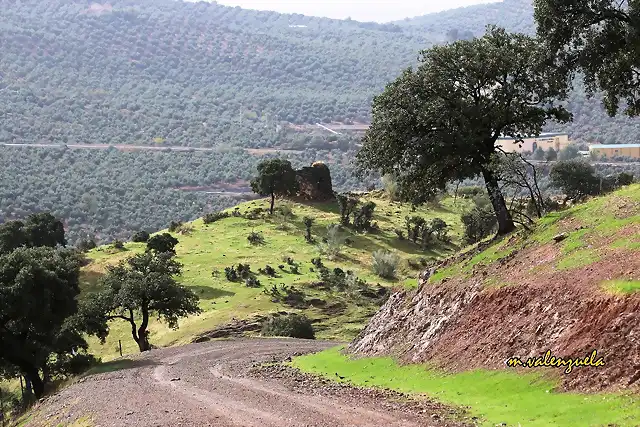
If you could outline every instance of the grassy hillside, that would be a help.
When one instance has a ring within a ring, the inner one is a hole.
[[[336,259],[330,260],[320,254],[318,246],[305,242],[302,218],[307,215],[315,220],[312,232],[318,243],[326,233],[326,226],[340,221],[336,202],[309,204],[277,202],[276,206],[287,203],[294,215],[285,228],[275,217],[266,216],[253,220],[242,217],[230,217],[205,226],[201,218],[189,224],[192,229],[188,234],[174,234],[180,242],[176,249],[178,259],[184,266],[181,282],[190,287],[199,295],[204,314],[181,321],[179,330],[174,331],[158,323],[151,324],[151,343],[161,346],[189,342],[194,336],[236,318],[241,319],[278,310],[300,311],[315,320],[319,338],[351,339],[358,333],[367,320],[379,307],[381,301],[351,292],[329,292],[311,287],[319,278],[310,260],[320,256],[327,267],[351,270],[375,289],[377,284],[386,287],[415,286],[421,258],[423,262],[441,257],[455,250],[461,232],[460,213],[468,206],[469,200],[447,198],[437,206],[422,207],[412,212],[410,206],[388,201],[378,193],[361,199],[376,202],[374,221],[378,223],[379,231],[366,234],[347,233],[351,242]],[[452,242],[448,244],[434,243],[432,250],[424,251],[411,242],[399,240],[394,232],[396,228],[403,229],[405,215],[419,215],[427,219],[439,217],[451,225]],[[89,298],[106,266],[144,250],[145,245],[141,243],[125,243],[125,250],[114,249],[111,245],[100,247],[87,254],[92,262],[83,270],[84,296]],[[106,359],[116,355],[118,339],[122,340],[124,353],[135,353],[137,348],[130,335],[130,327],[123,323],[113,323],[110,335],[104,347],[92,340],[91,351]],[[258,273],[261,288],[249,288],[242,283],[228,282],[223,269],[239,263],[250,264],[253,273],[269,264],[279,272],[275,279]],[[395,282],[376,277],[371,268],[371,253],[379,249],[394,250],[402,259],[400,271]],[[301,311],[284,304],[275,303],[263,291],[282,284],[294,287],[303,292],[306,300],[316,299],[314,305]],[[237,210],[243,214],[257,208],[268,209],[267,200],[258,200],[237,205]],[[253,231],[261,233],[265,241],[263,245],[253,246],[246,238]],[[292,273],[292,266],[283,260],[291,257],[299,270],[298,274]],[[413,261],[414,267],[409,267],[408,260]]]
[[[640,401],[637,366],[640,350],[634,340],[640,331],[637,312],[640,304],[640,185],[636,184],[542,218],[532,232],[515,234],[480,251],[473,248],[451,259],[417,291],[396,295],[372,319],[361,335],[343,353],[336,349],[295,359],[293,365],[303,370],[336,380],[336,372],[347,381],[360,385],[383,387],[426,396],[451,404],[463,406],[484,425],[577,426],[640,426]],[[594,349],[605,359],[602,367],[578,367],[569,374],[562,374],[563,368],[506,368],[504,361],[511,357],[539,357],[549,350],[557,357],[583,357]]]

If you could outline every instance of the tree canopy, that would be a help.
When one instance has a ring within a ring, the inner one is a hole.
[[[623,103],[625,113],[630,116],[640,116],[640,3],[633,1],[605,0],[535,0],[535,16],[538,26],[538,35],[545,41],[551,52],[557,56],[558,69],[570,79],[579,71],[583,75],[588,93],[592,95],[601,89],[604,93],[604,104],[609,115],[615,116]]]
[[[395,176],[400,184],[403,198],[419,203],[424,201],[453,181],[459,181],[481,175],[484,179],[499,225],[498,233],[508,233],[514,226],[498,184],[498,178],[491,166],[495,154],[500,152],[495,143],[501,135],[518,139],[541,132],[545,123],[551,119],[563,122],[570,120],[570,114],[561,106],[554,105],[554,100],[565,97],[563,82],[555,78],[545,51],[533,38],[519,34],[510,34],[500,28],[489,28],[485,36],[469,41],[458,41],[452,44],[434,47],[421,53],[420,64],[416,69],[409,68],[374,99],[372,124],[363,141],[363,146],[357,157],[361,170],[372,170]]]
[[[199,298],[192,291],[178,283],[174,277],[180,274],[182,266],[173,257],[173,253],[169,252],[158,253],[152,250],[121,261],[118,265],[108,267],[107,273],[100,281],[102,290],[96,294],[80,308],[84,324],[91,325],[91,329],[103,342],[109,331],[108,322],[117,319],[124,320],[131,325],[132,336],[141,351],[151,350],[148,334],[149,321],[153,315],[165,322],[172,328],[178,328],[178,319],[200,313]]]
[[[71,250],[58,250],[47,247],[22,247],[0,256],[0,337],[0,365],[8,365],[13,367],[31,382],[36,397],[40,397],[43,393],[49,365],[52,361],[88,347],[81,334],[82,330],[73,319],[78,309],[76,298],[79,294],[79,276],[81,261],[77,253]]]
[[[275,196],[292,196],[296,194],[298,187],[296,173],[292,167],[290,161],[282,159],[276,158],[262,161],[257,165],[258,176],[251,181],[251,187],[254,192],[262,196],[271,196],[270,213],[273,214]]]

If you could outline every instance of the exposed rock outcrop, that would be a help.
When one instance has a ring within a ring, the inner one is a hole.
[[[327,165],[321,162],[315,162],[309,167],[304,167],[296,172],[299,188],[299,196],[306,200],[322,201],[331,200],[334,196],[331,178],[330,171]]]

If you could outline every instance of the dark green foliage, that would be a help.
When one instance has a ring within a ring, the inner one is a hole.
[[[247,236],[247,240],[253,245],[261,245],[265,243],[264,237],[261,235],[263,234],[253,231]]]
[[[276,277],[277,273],[275,269],[269,265],[266,265],[262,272],[264,274],[271,277]]]
[[[312,234],[311,234],[313,223],[314,225],[314,219],[310,217],[306,216],[303,219],[303,223],[305,227],[305,239],[308,243],[312,243],[313,241]]]
[[[103,290],[85,302],[81,310],[83,319],[93,326],[92,330],[103,342],[109,331],[108,322],[115,319],[122,319],[131,324],[132,336],[138,345],[141,352],[150,350],[148,324],[151,317],[155,317],[167,323],[169,327],[176,329],[180,318],[200,313],[199,300],[196,294],[176,281],[175,277],[181,274],[182,265],[175,260],[173,253],[166,251],[160,252],[148,251],[122,261],[117,265],[107,267],[107,274],[99,281]]]
[[[437,238],[442,241],[446,241],[448,237],[448,231],[449,227],[443,219],[439,218],[433,218],[430,223],[430,228],[432,232],[436,234]]]
[[[600,189],[600,181],[595,173],[595,169],[590,164],[583,160],[571,160],[567,161],[560,161],[553,165],[550,174],[551,183],[554,187],[559,188],[563,191],[567,200],[580,200],[587,196],[598,194]]]
[[[290,161],[276,158],[261,161],[257,166],[258,176],[251,181],[251,187],[254,192],[262,196],[271,196],[270,215],[274,213],[274,202],[276,196],[286,197],[295,195],[298,189],[298,185],[295,172],[291,165]]]
[[[360,207],[354,214],[353,224],[354,228],[358,231],[369,231],[373,229],[372,225],[372,221],[374,212],[376,205],[374,202],[370,201]]]
[[[588,93],[592,94],[598,91],[605,92],[604,105],[611,116],[617,115],[620,104],[624,105],[626,114],[632,116],[640,115],[640,99],[636,72],[640,67],[640,35],[638,31],[638,22],[640,18],[640,6],[634,1],[600,0],[568,1],[564,0],[535,0],[535,16],[538,26],[538,33],[555,56],[559,74],[565,74],[568,84],[577,71],[582,74]]]
[[[285,304],[292,307],[303,309],[309,307],[304,292],[293,286],[288,286],[284,284],[278,286],[274,284],[271,288],[263,290],[263,293],[269,296],[272,302]]]
[[[292,265],[290,268],[291,273],[294,274],[300,274],[299,267],[298,265]]]
[[[623,186],[630,185],[633,183],[634,179],[634,175],[632,174],[623,172],[618,175],[617,182],[619,186]]]
[[[313,258],[311,261],[312,264],[319,269],[323,267],[324,267],[324,265],[321,258],[319,257],[315,257],[317,258]]]
[[[556,150],[552,148],[549,148],[545,155],[545,160],[548,161],[556,161],[558,158],[558,154]]]
[[[422,217],[418,216],[405,216],[405,224],[407,231],[407,238],[413,242],[413,243],[417,243],[420,238],[426,233],[429,233],[426,220]]]
[[[405,239],[404,232],[403,230],[399,229],[394,229],[394,231],[398,239],[402,241],[403,240]]]
[[[0,254],[8,253],[17,248],[22,246],[31,247],[48,247],[65,246],[66,244],[64,229],[62,222],[49,213],[38,213],[29,215],[24,221],[9,221],[0,225]]]
[[[0,256],[0,317],[2,321],[0,329],[0,367],[7,367],[24,375],[31,381],[36,398],[40,398],[44,391],[44,380],[40,375],[40,370],[48,369],[54,361],[69,357],[70,353],[78,352],[88,347],[81,333],[88,331],[86,324],[75,319],[78,309],[77,298],[80,293],[79,280],[81,260],[76,250],[58,250],[48,247],[40,247],[28,248],[24,247]]]
[[[236,282],[249,279],[249,278],[253,277],[253,273],[251,271],[249,264],[243,264],[241,263],[236,266],[234,265],[230,267],[225,267],[225,276],[227,280],[232,282]]]
[[[255,277],[254,276],[250,276],[245,279],[245,285],[248,287],[255,288],[259,288],[261,285],[260,281]]]
[[[147,250],[152,251],[159,253],[167,252],[175,254],[175,246],[180,242],[174,237],[168,233],[163,233],[163,234],[152,236],[147,242]]]
[[[295,314],[291,314],[284,316],[274,316],[265,321],[262,327],[261,334],[264,336],[271,336],[290,337],[302,339],[315,339],[315,333],[311,322],[306,316]]]
[[[339,223],[347,227],[350,223],[350,217],[354,211],[359,201],[356,197],[346,194],[335,193],[335,197],[337,201],[339,209],[341,219]]]
[[[357,158],[360,169],[376,171],[383,175],[394,174],[398,180],[402,198],[415,204],[429,200],[445,189],[448,183],[482,175],[498,221],[500,234],[511,232],[515,227],[500,189],[497,177],[492,169],[492,158],[497,151],[495,143],[500,135],[515,137],[540,133],[549,118],[565,123],[571,116],[562,106],[554,106],[553,101],[564,96],[563,82],[557,79],[548,65],[546,52],[534,39],[518,34],[510,34],[501,29],[491,28],[484,37],[435,47],[421,53],[418,69],[407,69],[378,96],[374,99],[372,124],[367,132]]]
[[[125,249],[124,243],[123,242],[119,240],[115,240],[112,244],[112,246],[114,249],[121,250]]]
[[[171,221],[168,227],[168,231],[172,233],[178,231],[183,224],[181,221]]]
[[[132,237],[132,241],[135,242],[141,243],[145,243],[149,240],[150,236],[149,232],[142,230],[141,231],[137,231]]]
[[[97,247],[95,240],[88,238],[82,238],[84,239],[80,239],[76,245],[77,249],[83,252],[88,252],[88,251]]]
[[[579,152],[580,151],[578,147],[574,144],[572,144],[568,146],[559,151],[557,156],[557,160],[569,160],[573,159],[578,158],[581,156]]]
[[[469,212],[462,215],[462,221],[464,228],[464,241],[468,244],[472,244],[476,243],[492,234],[495,230],[497,223],[495,216],[486,208],[483,208],[476,206]]]
[[[219,212],[211,213],[208,213],[203,216],[203,220],[204,224],[210,224],[225,218],[227,218],[231,215],[227,212],[223,211]]]
[[[290,257],[286,256],[285,255],[282,259],[282,261],[289,265],[294,265],[295,263],[294,259]]]

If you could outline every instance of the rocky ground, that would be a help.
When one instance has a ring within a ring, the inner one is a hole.
[[[120,369],[85,377],[39,404],[26,426],[70,425],[76,420],[89,418],[93,426],[261,426],[370,426],[437,427],[470,425],[475,420],[459,421],[465,418],[460,412],[430,401],[413,399],[396,393],[355,388],[302,374],[293,369],[268,363],[288,360],[291,356],[322,350],[335,344],[320,341],[272,339],[239,339],[201,343],[181,347],[156,350],[113,366]]]

